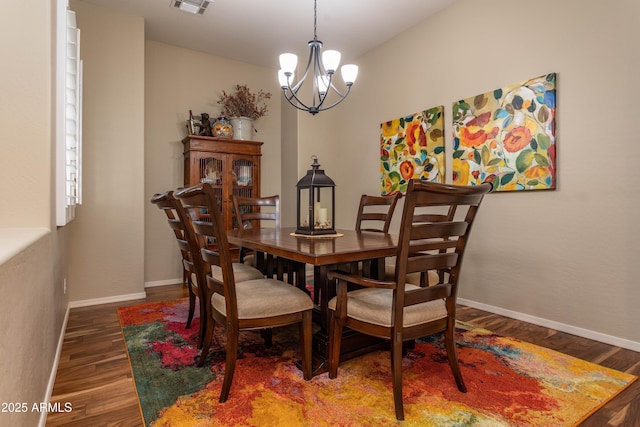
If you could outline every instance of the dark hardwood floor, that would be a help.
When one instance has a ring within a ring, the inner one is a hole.
[[[147,299],[127,302],[71,309],[69,317],[51,402],[71,403],[73,410],[67,413],[49,413],[46,426],[143,426],[142,420],[117,314],[116,307],[179,298],[187,295],[181,284],[147,289]],[[498,333],[549,348],[605,366],[640,376],[640,353],[609,345],[475,309],[461,306],[458,312],[458,319]],[[583,423],[587,427],[617,426],[632,427],[640,426],[640,380],[634,383]]]

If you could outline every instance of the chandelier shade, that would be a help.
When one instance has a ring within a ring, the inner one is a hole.
[[[356,80],[359,68],[353,64],[349,64],[341,66],[341,74],[346,88],[341,92],[334,84],[333,77],[340,64],[341,54],[335,50],[327,50],[322,52],[323,43],[317,39],[317,0],[314,0],[314,38],[307,43],[310,49],[309,58],[304,72],[299,80],[295,82],[295,73],[298,63],[297,55],[290,53],[282,53],[279,58],[280,69],[278,73],[278,81],[282,89],[285,99],[296,108],[308,112],[313,115],[336,106],[346,98]],[[311,100],[306,102],[302,100],[298,93],[308,76],[312,83]]]

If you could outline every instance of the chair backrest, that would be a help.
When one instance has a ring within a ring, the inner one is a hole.
[[[246,229],[256,227],[260,228],[263,220],[275,221],[275,228],[280,228],[280,203],[278,195],[266,197],[245,197],[232,195],[232,200],[235,218],[235,223],[238,228]]]
[[[397,283],[395,321],[401,325],[402,307],[442,298],[447,299],[447,308],[450,313],[455,312],[455,301],[461,265],[471,229],[477,212],[484,195],[490,191],[492,187],[489,183],[473,186],[459,186],[412,180],[408,184],[400,229],[395,278]],[[415,272],[425,272],[429,270],[445,270],[449,273],[446,281],[433,286],[405,292],[406,275]],[[423,211],[434,209],[445,213],[430,214]]]
[[[208,183],[202,183],[179,191],[174,195],[181,203],[185,210],[191,217],[196,240],[203,265],[206,284],[208,302],[213,292],[225,296],[227,322],[237,322],[238,316],[235,286],[235,279],[232,266],[232,259],[221,211],[218,205],[214,188]],[[211,273],[216,266],[222,269],[222,281],[215,279]],[[199,218],[198,213],[205,209],[209,213],[208,218]]]
[[[397,202],[402,197],[401,193],[395,193],[394,195],[388,196],[373,196],[365,194],[361,196],[356,223],[356,231],[377,231],[387,233],[389,229],[392,218]],[[370,222],[377,222],[377,227],[372,227]]]
[[[166,214],[169,225],[174,232],[180,250],[182,255],[183,266],[186,271],[196,275],[199,284],[203,278],[197,276],[202,272],[197,269],[200,262],[199,258],[193,256],[194,251],[197,247],[193,245],[195,241],[195,237],[191,223],[191,219],[182,206],[179,200],[175,199],[173,190],[167,192],[155,194],[150,201]]]

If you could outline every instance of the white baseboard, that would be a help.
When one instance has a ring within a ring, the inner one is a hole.
[[[146,292],[139,293],[120,295],[115,296],[92,299],[87,300],[73,301],[69,303],[69,308],[74,308],[90,306],[118,302],[133,300],[138,299],[144,299],[146,296]]]
[[[560,331],[627,349],[640,352],[640,342],[630,340],[566,324],[522,313],[509,310],[499,307],[461,298],[456,298],[459,304],[475,308],[519,320]]]
[[[172,279],[156,281],[146,282],[145,281],[144,286],[145,288],[162,286],[171,285],[182,284],[183,282],[182,278],[178,278],[176,279]]]
[[[70,310],[70,308],[68,304],[60,332],[56,352],[52,366],[43,402],[49,404],[54,386],[61,353],[64,341]],[[41,414],[38,425],[40,427],[45,427],[48,413],[48,411],[41,411]]]
[[[96,305],[140,299],[144,299],[146,296],[146,292],[139,293],[120,295],[108,297],[76,301],[69,302],[69,308],[75,308]],[[143,283],[145,288],[162,286],[182,284],[182,277],[177,279],[170,279]]]

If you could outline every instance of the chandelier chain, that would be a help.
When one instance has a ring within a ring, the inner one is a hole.
[[[314,0],[314,40],[317,40],[317,0]]]

